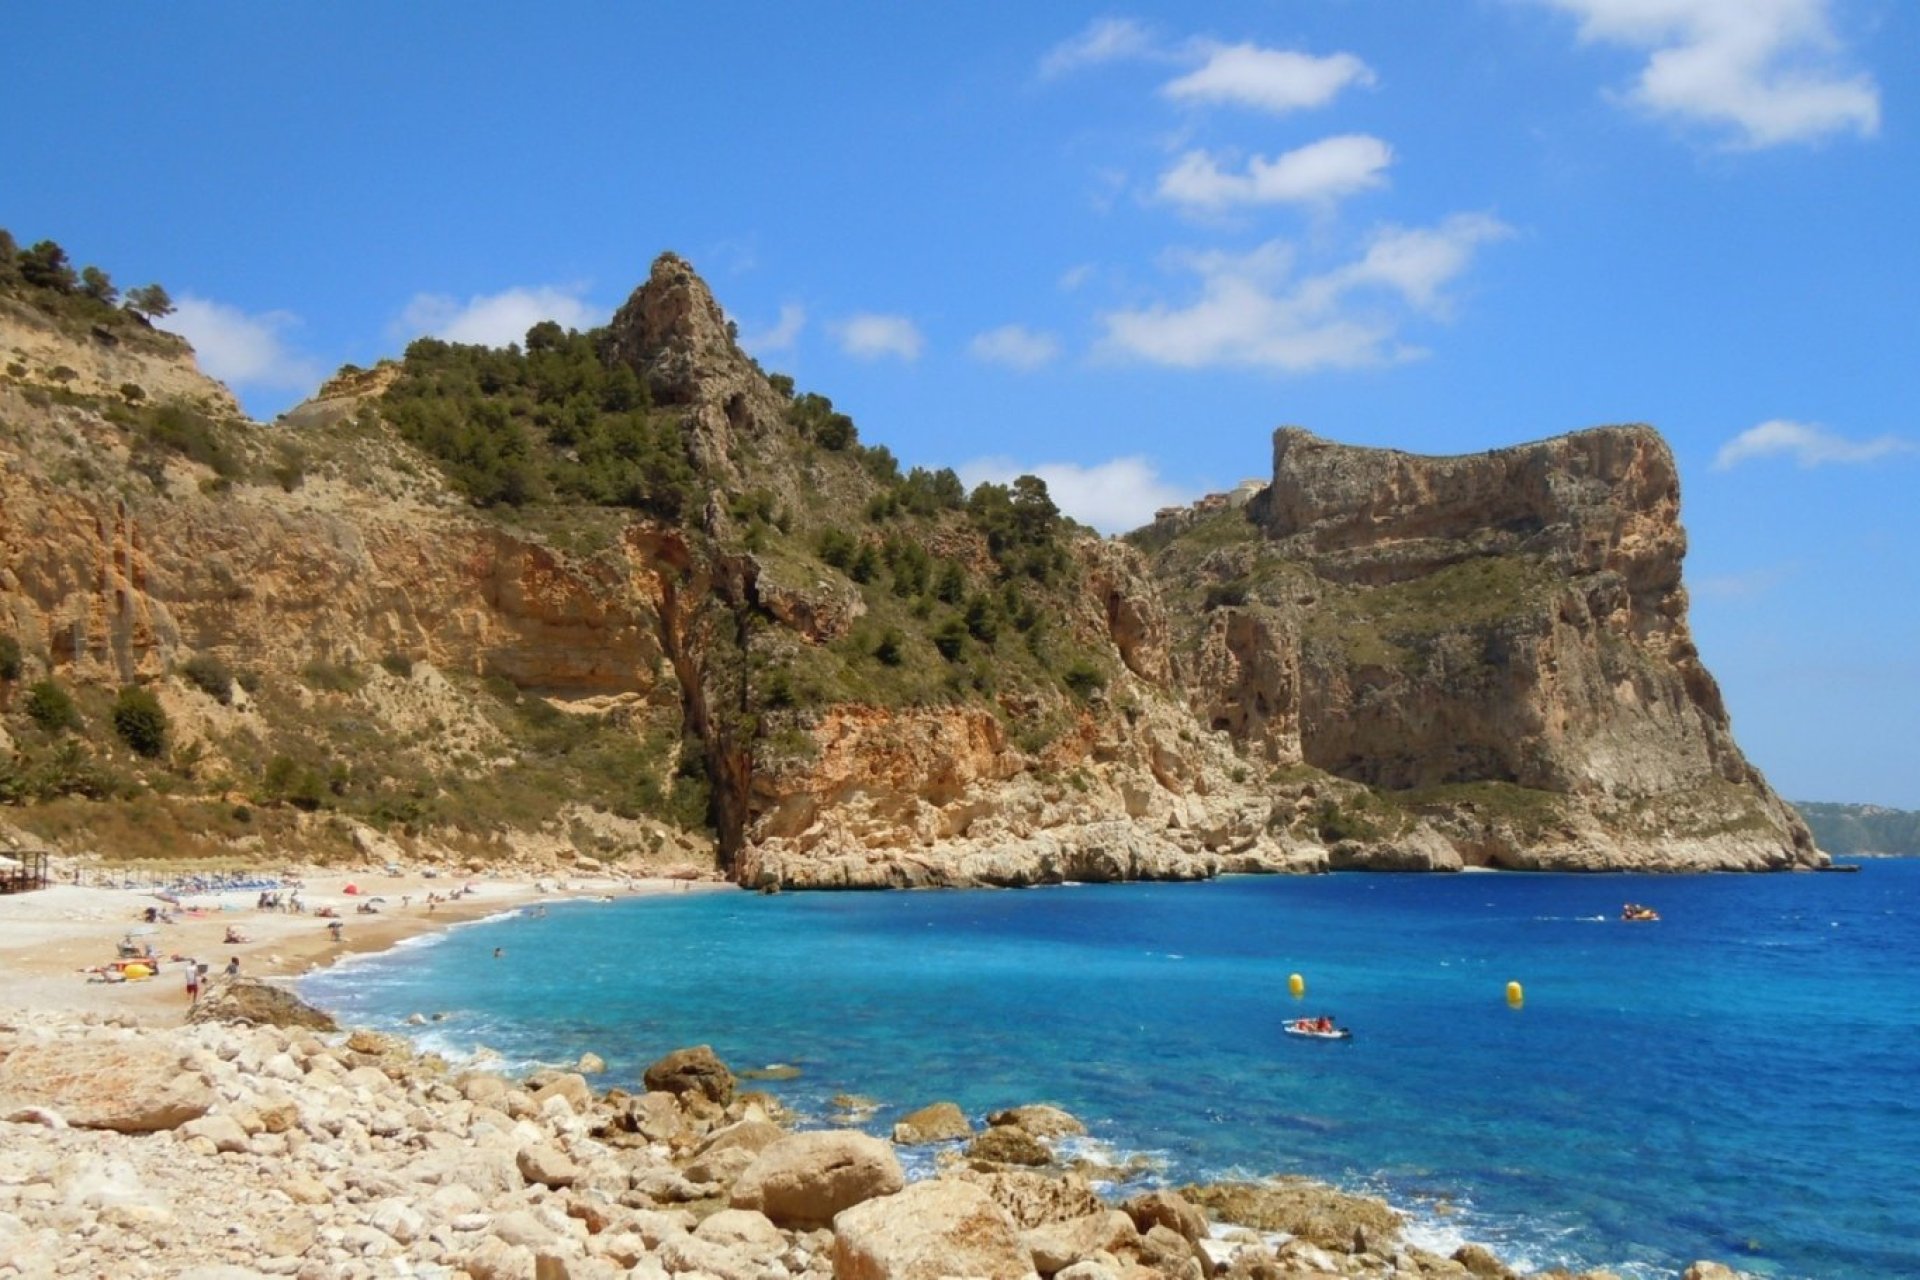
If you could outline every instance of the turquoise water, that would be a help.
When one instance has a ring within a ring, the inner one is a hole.
[[[1868,861],[1860,874],[1729,877],[1335,875],[1013,891],[756,895],[729,892],[561,905],[478,924],[307,979],[305,995],[355,1021],[409,1032],[455,1054],[486,1044],[516,1061],[563,1061],[591,1048],[610,1063],[605,1083],[631,1083],[650,1060],[675,1047],[707,1042],[736,1069],[781,1061],[801,1067],[800,1078],[769,1087],[804,1114],[825,1120],[834,1093],[859,1092],[882,1102],[873,1131],[923,1103],[950,1098],[972,1113],[1037,1099],[1068,1107],[1117,1153],[1149,1152],[1167,1181],[1297,1172],[1380,1193],[1416,1213],[1431,1244],[1487,1240],[1530,1267],[1609,1265],[1629,1275],[1672,1275],[1691,1258],[1716,1257],[1765,1276],[1883,1278],[1920,1275],[1920,860]],[[1279,1023],[1297,1012],[1330,1012],[1357,1033],[1349,1044],[1286,1038]],[[1625,899],[1656,905],[1663,921],[1632,926],[1613,919]],[[450,1015],[425,1029],[402,1026],[415,1010]],[[1507,1007],[1506,982],[1524,983],[1524,1008]],[[1293,971],[1309,984],[1301,1002],[1286,993]]]

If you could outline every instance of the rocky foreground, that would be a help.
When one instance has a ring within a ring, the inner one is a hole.
[[[368,1030],[345,1034],[264,984],[239,979],[211,990],[191,1026],[161,1029],[66,1017],[0,1024],[0,1277],[350,1277],[427,1276],[498,1280],[585,1280],[629,1276],[740,1280],[934,1280],[938,1277],[1057,1277],[1062,1280],[1233,1277],[1512,1277],[1516,1274],[1478,1245],[1443,1258],[1407,1245],[1388,1205],[1301,1181],[1148,1191],[1113,1205],[1094,1192],[1092,1169],[1063,1167],[1052,1144],[1081,1128],[1070,1115],[1041,1105],[995,1113],[981,1132],[951,1104],[934,1104],[897,1125],[893,1143],[853,1130],[791,1132],[774,1098],[738,1090],[732,1073],[705,1048],[681,1050],[652,1065],[638,1090],[593,1088],[597,1058],[521,1080],[462,1070]],[[950,1143],[937,1176],[908,1184],[895,1144]],[[1690,1267],[1688,1280],[1735,1276],[1715,1263]]]

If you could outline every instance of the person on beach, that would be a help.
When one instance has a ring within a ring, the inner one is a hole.
[[[190,1006],[197,1005],[201,985],[200,966],[190,959],[186,966],[185,987],[190,1002]]]
[[[341,942],[344,925],[342,921],[336,919],[330,922],[327,927],[330,933],[332,941],[336,943]]]
[[[231,978],[239,975],[240,969],[240,962],[237,956],[232,956],[224,970],[225,976]]]

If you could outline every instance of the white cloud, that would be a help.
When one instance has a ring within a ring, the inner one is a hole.
[[[740,333],[739,344],[753,354],[791,350],[804,327],[806,316],[804,307],[793,302],[780,306],[778,320],[768,329]]]
[[[1725,470],[1748,460],[1789,454],[1802,469],[1826,464],[1863,464],[1890,456],[1917,452],[1915,443],[1890,435],[1864,441],[1851,441],[1820,426],[1775,418],[1740,433],[1718,450],[1713,465],[1715,470]]]
[[[910,362],[918,359],[924,347],[924,338],[915,324],[905,316],[871,313],[858,313],[829,326],[845,353],[858,359],[871,360],[887,357],[894,357]]]
[[[1795,576],[1802,567],[1798,561],[1751,570],[1745,572],[1705,576],[1691,583],[1691,592],[1698,597],[1731,602],[1741,602],[1759,599],[1769,594]]]
[[[1077,290],[1087,283],[1095,274],[1096,268],[1093,263],[1080,263],[1062,273],[1057,282],[1057,287],[1064,291],[1071,292]]]
[[[1411,317],[1445,318],[1449,301],[1443,289],[1465,272],[1479,246],[1509,235],[1511,230],[1491,216],[1462,213],[1433,228],[1384,228],[1376,233],[1359,259],[1312,276],[1294,274],[1294,249],[1287,241],[1273,240],[1246,254],[1217,252],[1176,254],[1171,261],[1200,277],[1200,298],[1184,308],[1158,304],[1103,314],[1106,333],[1099,348],[1109,356],[1183,368],[1234,366],[1294,372],[1396,363],[1426,354],[1399,339],[1400,330]]]
[[[1199,68],[1164,85],[1160,92],[1178,101],[1206,104],[1232,104],[1281,114],[1324,105],[1349,85],[1371,85],[1376,79],[1371,69],[1357,57],[1342,52],[1325,57],[1241,44],[1207,46],[1205,60]]]
[[[983,362],[1002,365],[1021,371],[1034,371],[1050,363],[1060,355],[1061,345],[1057,337],[1051,333],[1032,330],[1020,324],[1011,324],[977,334],[967,347],[971,356]]]
[[[1043,58],[1040,65],[1040,75],[1044,78],[1053,78],[1084,67],[1119,60],[1144,56],[1154,51],[1154,44],[1147,30],[1134,20],[1121,18],[1102,18],[1092,22],[1083,31],[1053,47]]]
[[[1879,130],[1879,89],[1871,75],[1847,71],[1831,23],[1832,0],[1543,0],[1579,19],[1582,39],[1647,50],[1648,60],[1625,98],[1652,114],[1733,127],[1741,145],[1756,148],[1815,139],[1841,131],[1870,137]]]
[[[464,305],[447,295],[419,294],[409,301],[399,321],[408,335],[428,334],[451,342],[499,347],[524,341],[527,330],[540,321],[552,320],[569,329],[588,329],[604,321],[606,314],[581,298],[585,286],[518,286],[490,295],[474,295]]]
[[[1189,151],[1159,179],[1158,193],[1163,198],[1190,208],[1213,211],[1244,204],[1323,203],[1385,184],[1384,171],[1392,161],[1392,148],[1376,137],[1360,134],[1329,137],[1270,159],[1252,155],[1244,173],[1224,171],[1214,153],[1204,150]]]
[[[963,464],[957,471],[968,488],[983,482],[1006,484],[1023,474],[1034,474],[1046,482],[1051,500],[1066,514],[1105,533],[1122,533],[1149,523],[1159,508],[1191,502],[1198,495],[1172,485],[1160,477],[1149,459],[1130,455],[1089,466],[1067,462],[1021,465],[1006,457],[979,458]]]
[[[230,305],[185,294],[176,300],[176,311],[165,320],[165,326],[185,337],[193,347],[203,371],[222,381],[237,385],[305,390],[315,387],[323,374],[317,359],[289,348],[283,334],[301,323],[296,315],[280,310],[251,315]]]

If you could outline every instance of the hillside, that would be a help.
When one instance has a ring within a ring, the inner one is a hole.
[[[804,886],[1014,883],[1354,867],[1770,868],[1819,862],[1808,832],[1741,756],[1686,631],[1677,484],[1666,448],[1649,428],[1606,429],[1459,460],[1349,449],[1283,428],[1270,485],[1173,513],[1126,540],[1103,539],[1062,517],[1037,479],[966,491],[952,472],[907,471],[821,396],[756,366],[689,265],[667,254],[604,329],[579,334],[542,324],[504,352],[423,340],[372,370],[346,369],[274,426],[249,423],[170,336],[133,344],[64,322],[67,298],[15,280],[0,288],[0,674],[0,817],[42,840],[144,856],[390,856],[715,865],[744,883]]]
[[[1867,855],[1920,856],[1920,812],[1892,809],[1871,805],[1812,802],[1795,802],[1793,807],[1801,814],[1812,831],[1820,848],[1833,855]]]

